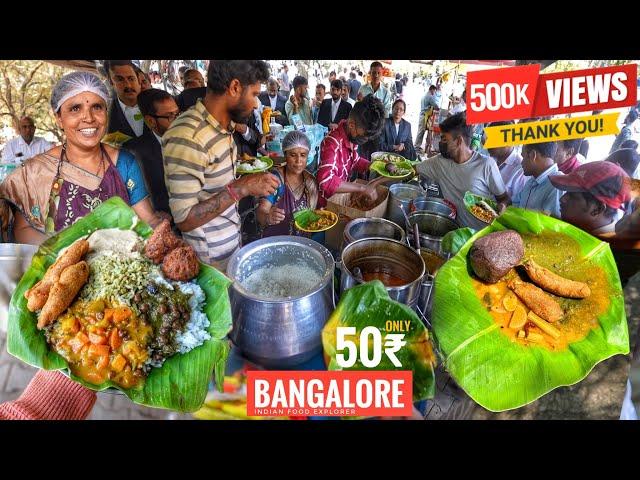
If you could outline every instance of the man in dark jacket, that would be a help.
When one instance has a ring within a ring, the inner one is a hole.
[[[237,123],[233,135],[234,140],[238,148],[238,156],[242,157],[244,153],[249,156],[255,157],[259,148],[263,145],[263,136],[257,124],[258,119],[256,117],[257,110],[254,110],[249,117],[246,123]]]
[[[137,97],[141,90],[141,86],[133,63],[129,60],[105,60],[104,65],[109,81],[114,91],[115,95],[111,103],[109,118],[108,133],[119,132],[133,138],[139,137],[148,129],[144,123],[143,117],[137,104]]]
[[[167,189],[165,184],[161,137],[170,126],[180,113],[174,98],[164,90],[156,89],[151,89],[141,92],[138,96],[138,104],[143,115],[145,123],[149,127],[142,136],[124,143],[123,148],[134,154],[142,169],[155,211],[162,211],[170,214]]]
[[[204,99],[207,89],[206,87],[198,87],[196,88],[190,88],[185,90],[175,97],[176,102],[180,111],[183,112],[187,110],[195,105],[198,99]]]
[[[284,127],[289,124],[288,120],[285,114],[285,105],[288,99],[279,94],[279,86],[277,80],[272,77],[268,80],[266,92],[261,92],[258,97],[264,107],[270,107],[274,111],[278,111],[282,113],[276,118],[276,122]]]
[[[343,84],[341,80],[338,79],[331,82],[331,99],[324,100],[320,106],[318,117],[318,123],[326,127],[331,131],[335,129],[340,121],[348,118],[352,107],[348,102],[342,100],[342,88]]]

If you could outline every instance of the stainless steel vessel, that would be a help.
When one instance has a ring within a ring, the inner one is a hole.
[[[344,230],[343,248],[355,241],[364,238],[370,238],[374,237],[395,239],[401,242],[405,242],[405,233],[403,228],[396,224],[388,220],[374,217],[372,218],[356,218],[347,223]]]
[[[422,279],[425,273],[425,266],[422,257],[416,252],[405,244],[396,240],[383,238],[367,238],[354,241],[343,249],[341,260],[341,293],[358,284],[365,283],[364,278],[357,274],[356,267],[361,273],[374,272],[387,273],[405,279],[407,283],[401,286],[385,286],[390,298],[399,302],[413,307],[418,304]]]
[[[427,197],[423,196],[415,199],[411,202],[410,208],[410,212],[423,211],[440,214],[455,220],[456,216],[455,210],[443,200],[435,197]]]
[[[321,351],[321,330],[335,307],[333,291],[334,258],[326,248],[311,239],[293,236],[275,236],[262,239],[248,244],[233,255],[227,267],[227,274],[234,283],[229,290],[233,320],[233,329],[228,336],[249,360],[269,368],[285,368],[305,362]],[[284,298],[267,298],[248,291],[241,283],[251,274],[261,268],[271,268],[288,265],[302,265],[317,274],[321,278],[313,287],[300,295]]]
[[[404,226],[406,223],[402,210],[402,208],[407,215],[410,210],[410,203],[416,198],[425,195],[425,191],[419,186],[400,183],[389,186],[389,197],[387,207],[386,218],[398,225]]]
[[[409,225],[412,229],[414,224],[417,224],[420,232],[420,247],[424,247],[432,250],[438,253],[442,253],[442,237],[450,231],[458,229],[459,225],[448,217],[440,214],[421,211],[417,211],[409,215]],[[411,236],[409,238],[413,246],[413,244]]]

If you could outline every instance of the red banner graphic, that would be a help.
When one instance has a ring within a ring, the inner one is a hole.
[[[247,415],[252,416],[409,416],[412,412],[412,371],[262,371],[252,370],[247,372]]]
[[[618,108],[635,105],[637,100],[637,64],[632,64],[554,73],[539,75],[539,64],[473,72],[469,72],[467,78],[467,123],[471,124],[549,116],[561,114]]]

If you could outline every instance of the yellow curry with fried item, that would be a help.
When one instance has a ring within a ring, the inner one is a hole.
[[[47,334],[48,341],[57,353],[67,360],[73,373],[87,382],[99,385],[109,380],[124,388],[130,388],[140,385],[146,377],[145,364],[149,356],[148,345],[152,338],[152,327],[146,322],[138,318],[134,311],[126,306],[113,304],[103,300],[87,302],[78,299],[58,320]]]
[[[565,350],[569,344],[584,339],[590,331],[598,326],[598,316],[606,312],[610,304],[611,289],[605,271],[598,266],[582,258],[579,243],[562,233],[546,232],[538,235],[530,234],[521,234],[525,248],[524,260],[532,258],[539,264],[568,279],[586,282],[592,291],[587,298],[577,300],[560,297],[546,292],[559,303],[564,313],[563,319],[553,323],[546,322],[529,309],[507,286],[508,280],[517,276],[527,281],[527,276],[518,269],[511,270],[505,277],[495,284],[486,284],[473,277],[472,282],[477,295],[503,333],[513,341],[525,345],[541,346],[550,350]]]

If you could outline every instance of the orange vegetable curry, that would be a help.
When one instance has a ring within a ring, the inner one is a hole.
[[[539,264],[568,279],[586,282],[591,289],[591,296],[579,300],[560,297],[547,293],[559,303],[564,312],[564,318],[551,324],[531,312],[526,306],[507,286],[507,281],[514,276],[519,276],[526,281],[530,280],[519,268],[511,270],[504,278],[495,284],[486,284],[473,277],[472,282],[476,293],[504,334],[513,341],[525,345],[536,345],[552,350],[562,350],[567,348],[568,344],[581,340],[586,337],[590,330],[598,326],[598,316],[607,311],[610,303],[611,289],[605,271],[582,257],[578,243],[564,234],[546,232],[539,235],[521,234],[525,247],[525,253],[523,261],[532,258]]]
[[[89,302],[78,300],[59,319],[48,333],[48,340],[58,354],[67,360],[73,373],[87,382],[94,384],[101,384],[109,380],[124,388],[130,388],[140,385],[146,376],[144,365],[148,357],[148,345],[152,338],[152,327],[137,317],[134,311],[126,306],[113,305],[106,301],[100,300]]]

